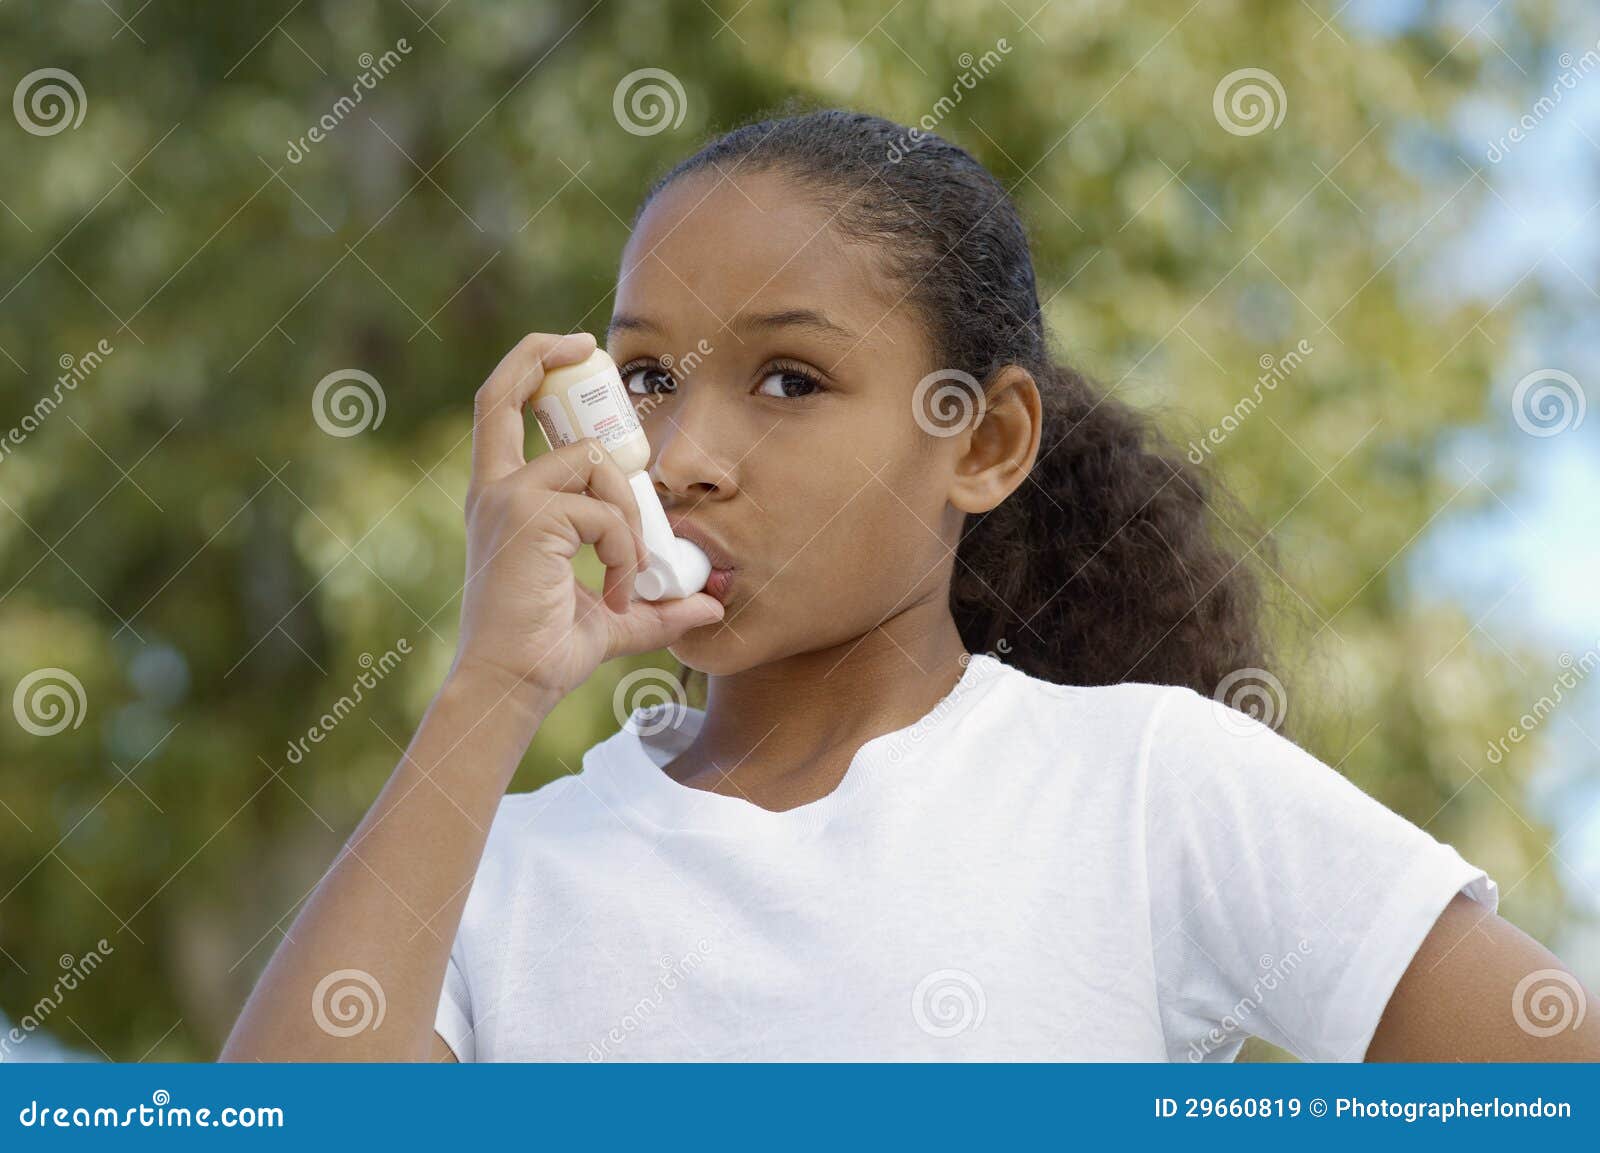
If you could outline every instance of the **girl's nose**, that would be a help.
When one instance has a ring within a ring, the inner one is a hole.
[[[682,392],[679,402],[664,414],[650,438],[657,452],[650,472],[664,495],[690,502],[726,498],[737,489],[731,471],[722,465],[715,446],[727,444],[727,435],[716,428],[716,399],[702,383],[701,388],[680,385]]]

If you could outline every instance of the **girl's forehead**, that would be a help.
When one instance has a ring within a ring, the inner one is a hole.
[[[618,311],[633,313],[688,302],[725,317],[770,300],[822,299],[838,310],[885,312],[895,299],[886,294],[877,254],[870,246],[851,241],[831,222],[838,208],[831,209],[777,173],[726,174],[708,170],[681,178],[660,192],[646,209],[624,250],[617,292]]]

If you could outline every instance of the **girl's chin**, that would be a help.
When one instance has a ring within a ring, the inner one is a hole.
[[[732,629],[718,622],[693,629],[681,636],[667,651],[676,659],[689,668],[707,675],[728,675],[742,671],[759,663]]]

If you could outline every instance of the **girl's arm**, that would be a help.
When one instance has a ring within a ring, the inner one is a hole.
[[[509,352],[476,395],[471,480],[466,499],[467,559],[458,650],[450,673],[391,778],[278,947],[221,1054],[228,1060],[420,1060],[439,1055],[433,1026],[452,946],[495,812],[521,757],[551,708],[607,658],[661,649],[689,629],[721,620],[722,604],[704,593],[658,604],[632,601],[634,575],[645,555],[637,508],[626,478],[597,441],[590,439],[524,460],[522,408],[550,367],[581,362],[595,348],[592,337],[534,334]],[[591,544],[607,570],[600,595],[577,582],[570,563],[583,543]],[[356,1029],[350,1011],[364,1000],[373,1007]]]
[[[494,813],[527,744],[555,700],[533,701],[482,675],[464,671],[450,676],[432,703],[402,761],[280,945],[246,1005],[222,1053],[223,1060],[412,1060],[428,1058],[435,1043],[433,1027],[448,957]],[[351,997],[381,998],[385,1013],[376,1027],[341,1036],[340,988]]]
[[[1513,925],[1460,894],[1445,909],[1400,980],[1382,1016],[1366,1055],[1368,1061],[1561,1061],[1600,1060],[1600,1005],[1552,953]]]

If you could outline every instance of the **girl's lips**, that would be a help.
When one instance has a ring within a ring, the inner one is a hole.
[[[712,570],[704,590],[709,595],[726,604],[728,599],[728,593],[734,574],[733,569],[717,568]]]
[[[669,525],[674,536],[691,542],[701,549],[706,555],[713,569],[733,570],[737,565],[718,539],[686,519],[669,517]]]
[[[703,591],[726,604],[736,566],[728,551],[717,538],[685,517],[669,515],[669,523],[674,536],[692,543],[703,551],[713,567]]]

